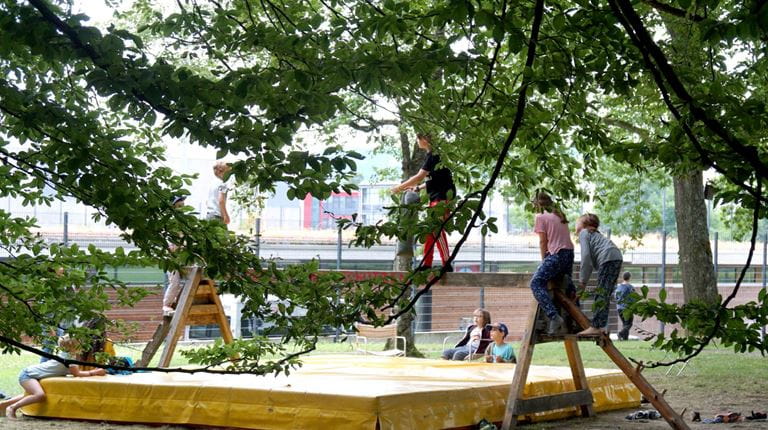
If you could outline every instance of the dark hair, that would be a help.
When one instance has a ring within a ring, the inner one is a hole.
[[[568,222],[567,218],[563,212],[556,206],[550,195],[545,192],[541,191],[537,191],[532,201],[535,208],[541,211],[547,211],[551,212],[559,217],[562,223],[567,224]]]
[[[627,281],[630,280],[631,276],[631,273],[629,271],[625,271],[623,275],[623,280]]]
[[[483,317],[483,325],[487,325],[492,323],[491,319],[491,315],[489,311],[487,309],[481,308],[477,308],[473,313],[478,311],[482,313]]]
[[[423,138],[427,140],[427,141],[431,143],[432,142],[432,138],[431,134],[422,132],[418,132],[416,135],[419,139]]]

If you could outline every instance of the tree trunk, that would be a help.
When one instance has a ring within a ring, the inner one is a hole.
[[[417,150],[418,145],[409,143],[408,133],[401,127],[399,132],[402,154],[402,179],[405,180],[417,173],[424,159],[424,154]],[[412,311],[401,316],[398,320],[398,335],[406,337],[407,348],[406,355],[413,357],[423,357],[424,355],[417,349],[413,329],[413,322],[416,317],[415,306]],[[395,249],[400,251],[396,253],[393,265],[393,270],[398,271],[408,271],[412,269],[414,238],[409,238],[403,241],[399,241]],[[413,214],[413,216],[418,216],[418,214]]]
[[[673,177],[675,196],[675,212],[677,227],[679,247],[679,260],[684,290],[684,302],[688,303],[694,300],[702,301],[706,303],[717,303],[719,300],[707,225],[706,206],[703,189],[703,177],[701,169]]]

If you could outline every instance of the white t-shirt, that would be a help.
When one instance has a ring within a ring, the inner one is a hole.
[[[219,205],[220,196],[222,195],[226,196],[228,192],[228,188],[226,182],[219,182],[210,188],[207,203],[207,209],[206,214],[207,218],[215,217],[222,218],[222,214]]]

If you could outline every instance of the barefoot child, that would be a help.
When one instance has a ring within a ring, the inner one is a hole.
[[[604,333],[608,320],[608,306],[620,272],[623,258],[620,250],[607,238],[598,231],[600,221],[596,214],[583,214],[577,221],[576,228],[581,249],[581,261],[579,289],[584,290],[594,268],[597,269],[597,288],[595,292],[595,304],[594,314],[590,327],[578,334],[582,336],[592,336]]]
[[[503,341],[508,334],[508,329],[506,325],[502,323],[495,323],[490,325],[490,335],[493,342],[486,350],[485,360],[489,363],[515,363],[516,359],[512,345]]]
[[[99,376],[106,374],[105,370],[101,368],[87,371],[81,370],[79,366],[72,364],[68,368],[63,364],[55,360],[49,360],[45,362],[30,366],[22,370],[19,376],[19,383],[25,392],[7,400],[0,402],[0,412],[4,409],[6,417],[10,419],[16,419],[16,412],[19,408],[31,404],[45,401],[45,393],[40,383],[41,379],[52,377],[65,376],[69,373],[76,377]],[[77,353],[79,346],[77,341],[65,335],[59,338],[58,345],[62,352],[62,358],[68,358]]]

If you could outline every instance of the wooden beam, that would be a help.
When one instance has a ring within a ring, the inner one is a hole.
[[[579,391],[585,391],[589,393],[590,398],[590,402],[580,404],[581,415],[584,417],[590,417],[595,415],[592,403],[592,398],[591,391],[589,390],[587,378],[585,374],[583,363],[576,336],[567,336],[564,341],[565,347],[571,370],[575,389]]]
[[[162,352],[158,365],[160,367],[168,367],[176,347],[177,341],[185,326],[184,321],[191,307],[198,286],[202,277],[202,268],[196,267],[192,267],[187,275],[185,284],[182,289],[177,304],[165,341],[165,347]]]
[[[593,402],[593,396],[589,390],[580,390],[574,391],[518,400],[517,411],[515,412],[519,415],[531,414],[538,412],[549,411],[574,406],[591,405]]]
[[[678,430],[688,430],[689,428],[682,418],[651,385],[634,367],[613,344],[609,337],[604,334],[600,338],[598,343],[604,351],[611,359],[627,376],[656,409],[665,419],[672,428]],[[577,306],[560,291],[555,291],[555,297],[581,327],[586,328],[590,326],[590,322]]]
[[[536,323],[539,312],[539,308],[538,303],[534,302],[530,309],[529,316],[521,344],[521,349],[518,356],[512,383],[508,398],[505,415],[502,425],[502,430],[508,430],[517,425],[518,405],[521,402],[534,350],[536,333]]]

